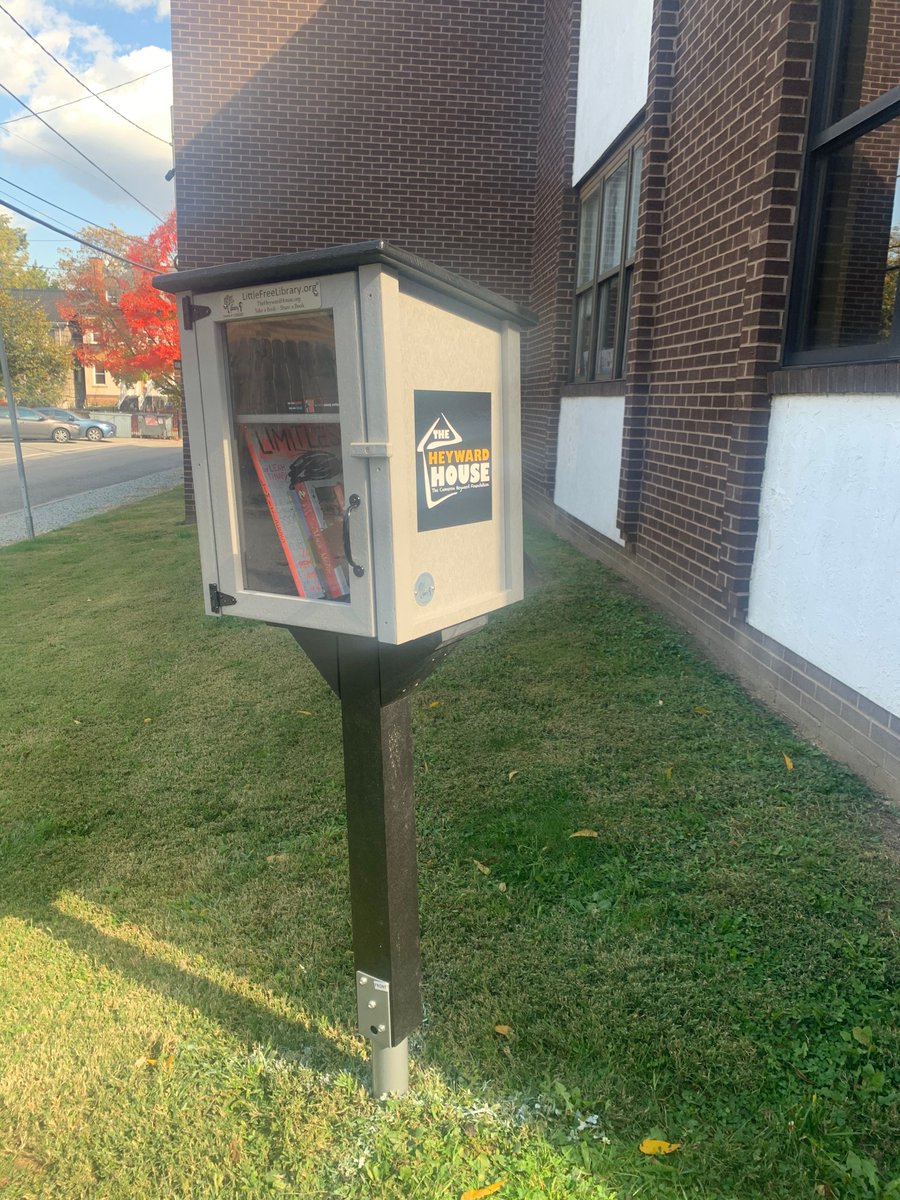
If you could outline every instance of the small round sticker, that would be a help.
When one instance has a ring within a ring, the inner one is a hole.
[[[433,597],[435,589],[435,582],[433,577],[429,572],[424,572],[418,578],[415,585],[415,595],[416,601],[419,606],[425,606],[430,603]]]

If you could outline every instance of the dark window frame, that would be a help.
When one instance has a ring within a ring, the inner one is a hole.
[[[624,379],[627,366],[627,347],[633,276],[636,257],[637,230],[632,234],[632,219],[638,224],[637,206],[632,213],[636,156],[641,158],[637,182],[639,193],[643,167],[643,132],[618,148],[580,187],[575,284],[573,296],[572,329],[568,378],[571,384],[582,385],[597,383],[606,384]],[[618,262],[604,271],[600,272],[600,256],[602,251],[607,192],[611,179],[625,166],[625,188],[622,203],[622,225]],[[599,330],[603,309],[602,298],[611,294],[614,288],[617,296],[611,372],[600,374],[597,367]],[[598,201],[593,266],[589,279],[580,286],[578,282],[585,210],[596,197]],[[587,356],[589,369],[586,374],[578,371],[578,350],[579,318],[582,300],[590,301],[591,309]],[[629,255],[629,242],[634,244]]]
[[[888,361],[900,358],[900,287],[897,291],[891,337],[862,345],[802,349],[807,339],[814,299],[814,279],[821,239],[828,167],[833,155],[873,130],[900,116],[900,86],[896,86],[869,103],[833,121],[837,96],[845,80],[841,72],[844,46],[855,0],[835,0],[822,5],[814,71],[805,171],[796,227],[793,274],[787,317],[787,336],[783,361],[785,366],[805,366]]]

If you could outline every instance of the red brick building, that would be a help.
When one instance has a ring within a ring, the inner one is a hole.
[[[900,471],[900,321],[896,307],[900,244],[900,10],[894,0],[637,0],[626,6],[607,0],[391,0],[187,4],[175,0],[172,12],[180,263],[183,269],[381,236],[532,307],[542,320],[526,343],[523,379],[523,434],[527,506],[534,516],[632,581],[786,717],[889,794],[900,796]]]

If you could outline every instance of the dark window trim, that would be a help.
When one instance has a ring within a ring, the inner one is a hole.
[[[620,398],[625,396],[625,380],[621,378],[589,381],[568,382],[562,386],[560,394],[562,398],[593,397],[605,398],[609,397]]]
[[[811,154],[826,147],[830,150],[837,149],[846,142],[852,141],[882,124],[900,111],[900,84],[863,107],[811,137],[807,148]]]
[[[781,368],[769,374],[769,389],[773,396],[789,395],[870,394],[889,395],[900,392],[900,360],[870,361],[865,362],[798,365]]]
[[[636,257],[636,234],[634,252],[629,256],[630,224],[635,152],[643,149],[643,109],[599,161],[600,165],[579,187],[579,216],[576,252],[576,284],[573,295],[568,381],[573,386],[613,383],[624,385],[631,288]],[[606,188],[610,180],[624,165],[626,169],[623,207],[621,248],[617,264],[601,274],[599,269],[603,238],[603,226]],[[595,377],[601,310],[601,288],[612,280],[618,280],[617,304],[613,342],[613,359],[611,376]],[[594,196],[599,196],[596,245],[594,249],[594,263],[589,282],[577,287],[582,228],[581,221],[585,206]],[[579,300],[590,293],[592,297],[588,354],[590,373],[587,378],[576,378],[576,362]]]
[[[601,173],[605,173],[607,165],[632,141],[636,139],[644,124],[646,108],[641,108],[616,138],[581,177],[573,185],[573,190],[577,193],[588,187],[592,180]]]
[[[783,368],[892,361],[900,357],[900,287],[897,291],[892,337],[868,345],[801,350],[809,317],[824,196],[825,179],[830,155],[900,115],[900,86],[895,87],[838,121],[825,124],[833,110],[838,87],[842,42],[846,36],[853,0],[835,0],[832,4],[822,4],[813,73],[812,96],[807,136],[807,153],[794,238],[793,262],[787,311],[787,333],[782,360]]]

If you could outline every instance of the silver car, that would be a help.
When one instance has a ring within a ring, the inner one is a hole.
[[[63,443],[78,439],[81,435],[81,426],[67,414],[64,420],[51,417],[35,409],[16,405],[16,411],[19,434],[22,439],[40,439]],[[12,437],[12,424],[8,406],[0,404],[0,439]]]
[[[81,429],[82,436],[92,442],[98,442],[116,436],[116,426],[111,422],[83,415],[74,411],[40,406],[35,411],[53,418],[68,421],[76,421]]]

